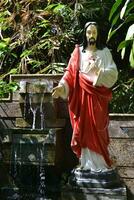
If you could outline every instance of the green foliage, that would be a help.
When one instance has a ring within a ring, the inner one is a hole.
[[[134,20],[134,16],[133,12],[134,8],[134,5],[132,0],[125,0],[127,1],[121,0],[116,0],[111,9],[109,16],[109,20],[111,23],[111,28],[108,35],[108,41],[115,40],[117,48],[117,52],[121,51],[121,57],[124,61],[125,64],[119,72],[119,78],[117,82],[115,87],[113,89],[113,99],[110,105],[110,112],[117,113],[134,113],[134,80],[133,78],[129,78],[130,74],[128,73],[129,71],[129,66],[134,67],[134,23],[133,25]],[[128,62],[126,62],[127,58],[128,56],[129,58]],[[119,36],[117,41],[116,36],[119,35]],[[127,68],[126,70],[126,66],[127,64]]]
[[[15,82],[6,83],[5,81],[0,80],[0,98],[2,98],[9,94],[9,92],[13,92],[17,90],[19,87],[19,85]]]
[[[108,10],[112,3],[107,0],[103,1],[97,0],[90,1],[86,0],[81,0],[80,2],[67,0],[68,1],[60,0],[49,0],[42,3],[42,0],[28,0],[30,1],[24,0],[19,1],[7,0],[2,0],[0,3],[0,69],[3,73],[4,77],[9,74],[12,68],[16,68],[16,73],[56,73],[63,72],[64,67],[66,66],[75,44],[76,43],[81,41],[81,37],[83,26],[86,21],[92,20],[96,20],[100,21],[100,15],[103,22],[105,24],[104,16],[108,15]]]
[[[125,74],[123,70],[122,70],[120,71],[119,72],[119,77],[117,82],[113,89],[113,98],[110,104],[110,112],[113,113],[134,113],[134,79],[130,78],[129,79],[129,75],[128,71],[125,71]]]
[[[120,51],[121,49],[121,55],[122,59],[124,59],[126,50],[130,49],[129,58],[130,66],[133,67],[134,67],[134,23],[133,25],[134,19],[134,13],[133,15],[134,6],[133,2],[130,0],[125,1],[123,0],[117,0],[114,4],[112,8],[109,16],[109,20],[111,23],[111,28],[108,35],[108,40],[109,40],[117,33],[119,33],[119,30],[123,27],[127,27],[126,36],[123,41],[120,41],[117,51]]]
[[[70,21],[73,14],[73,10],[67,5],[60,3],[51,4],[47,5],[42,4],[42,1],[28,1],[23,0],[18,3],[13,1],[3,2],[1,10],[0,20],[1,24],[1,34],[0,51],[1,61],[0,68],[6,73],[4,74],[9,74],[9,65],[11,69],[15,65],[17,69],[18,73],[34,73],[42,71],[44,68],[49,69],[44,71],[46,72],[50,71],[48,66],[53,62],[65,63],[65,58],[63,58],[63,51],[69,52],[67,45],[69,42],[70,46],[74,44],[74,33],[69,29],[69,25],[68,21]],[[10,43],[7,44],[5,41],[10,35]]]

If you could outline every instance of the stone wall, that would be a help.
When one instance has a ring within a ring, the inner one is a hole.
[[[132,114],[110,114],[110,119],[109,130],[111,142],[110,147],[111,156],[112,155],[119,172],[120,175],[124,181],[128,188],[128,195],[130,195],[130,199],[133,199],[134,197],[134,153],[134,115]]]

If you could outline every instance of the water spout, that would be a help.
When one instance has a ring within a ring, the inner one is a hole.
[[[36,124],[36,114],[39,107],[37,103],[34,102],[34,96],[37,94],[34,94],[30,93],[29,96],[30,110],[31,110],[33,115],[32,128],[34,131]]]
[[[42,94],[40,106],[40,113],[41,123],[41,127],[40,127],[42,131],[45,127],[44,126],[44,119],[43,106],[44,94]]]

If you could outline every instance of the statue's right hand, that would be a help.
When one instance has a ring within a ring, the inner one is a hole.
[[[55,98],[62,97],[60,96],[64,95],[64,89],[65,91],[64,85],[58,85],[58,86],[53,88],[52,93],[52,97]]]

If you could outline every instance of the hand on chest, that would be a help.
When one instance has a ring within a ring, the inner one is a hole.
[[[94,53],[95,54],[83,53],[81,59],[82,63],[81,61],[81,68],[83,72],[87,72],[94,68],[94,71],[96,68],[100,68],[102,61],[102,60],[98,55]]]

